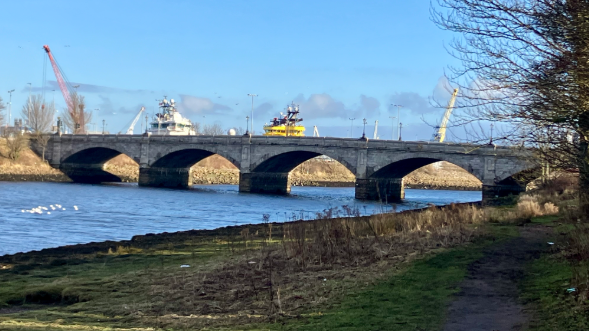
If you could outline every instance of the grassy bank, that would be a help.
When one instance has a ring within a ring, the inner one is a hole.
[[[358,217],[358,211],[347,207],[327,210],[317,216],[317,220],[283,224],[269,223],[204,231],[190,231],[168,234],[137,236],[128,241],[69,246],[41,251],[0,257],[0,330],[105,330],[109,328],[185,330],[192,329],[290,329],[294,330],[325,329],[362,330],[367,329],[434,330],[444,322],[448,302],[467,273],[467,266],[480,257],[484,248],[517,235],[517,224],[530,217],[529,201],[516,207],[481,209],[475,206],[458,205],[392,214]],[[532,212],[551,213],[534,201]]]

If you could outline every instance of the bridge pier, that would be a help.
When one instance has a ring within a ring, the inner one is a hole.
[[[487,204],[492,203],[493,199],[505,197],[510,195],[518,195],[522,192],[526,192],[526,186],[514,183],[509,184],[484,185],[483,184],[482,191],[482,200],[483,204]]]
[[[73,182],[80,183],[97,184],[105,182],[121,182],[120,178],[110,173],[103,170],[103,164],[63,164],[59,166],[60,170],[70,178]]]
[[[355,188],[355,199],[374,200],[386,202],[393,202],[402,200],[405,196],[403,178],[371,178],[367,179],[356,179]]]
[[[290,183],[288,179],[288,173],[257,172],[251,173],[240,173],[239,184],[239,192],[264,193],[268,193],[285,195],[290,193]]]
[[[192,184],[192,179],[190,175],[190,168],[167,168],[152,167],[148,168],[140,168],[138,184],[140,186],[156,187],[179,188],[189,188]]]

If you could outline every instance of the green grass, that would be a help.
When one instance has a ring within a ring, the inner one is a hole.
[[[526,278],[522,287],[522,296],[528,303],[533,305],[537,311],[534,322],[531,326],[531,330],[541,331],[578,330],[589,330],[589,316],[587,313],[586,303],[579,305],[576,302],[576,295],[567,293],[566,289],[571,286],[570,281],[572,277],[572,270],[568,261],[558,260],[553,256],[545,256],[533,262],[527,267]]]
[[[0,315],[0,330],[108,330],[112,328],[146,327],[141,317],[125,313],[125,306],[139,306],[158,299],[150,296],[150,277],[171,277],[183,271],[178,266],[187,263],[195,266],[229,257],[228,243],[202,241],[191,245],[132,251],[121,254],[98,254],[80,257],[73,256],[36,263],[33,259],[17,263],[12,269],[0,270],[0,305],[24,307],[36,309],[8,315]],[[340,298],[326,303],[321,310],[308,311],[299,318],[287,318],[271,324],[233,326],[228,329],[296,330],[436,330],[444,323],[447,306],[467,273],[468,265],[482,256],[484,248],[503,239],[519,235],[517,226],[494,224],[485,227],[487,236],[470,245],[440,251],[436,255],[402,265],[400,270],[392,271],[385,278],[369,286],[359,284]],[[24,324],[8,324],[16,321]],[[67,326],[63,328],[55,323]]]
[[[102,328],[111,327],[137,327],[141,324],[136,318],[124,314],[126,306],[149,301],[149,278],[155,275],[167,275],[172,276],[183,271],[178,267],[182,264],[200,265],[214,259],[220,259],[227,256],[228,250],[218,243],[204,242],[191,247],[175,250],[135,250],[128,254],[98,254],[94,256],[78,257],[62,257],[46,263],[38,263],[31,261],[15,264],[13,268],[0,271],[0,308],[9,306],[32,309],[9,315],[0,315],[0,330],[19,330],[18,326],[10,327],[2,321],[17,321],[25,323],[23,330],[34,330],[36,323],[52,323],[56,321],[70,325],[80,325],[80,330],[88,330],[88,327]]]
[[[554,222],[560,218],[560,216],[556,215],[547,215],[543,216],[534,217],[531,219],[531,223],[536,224],[541,224],[547,226],[551,226],[555,224]]]
[[[458,286],[467,274],[467,266],[482,257],[484,248],[492,244],[494,240],[488,239],[467,246],[444,251],[428,258],[411,263],[402,271],[392,275],[375,285],[360,291],[349,293],[340,303],[325,311],[315,311],[307,313],[299,319],[284,321],[285,323],[252,326],[251,330],[343,330],[347,331],[360,330],[438,330],[444,322],[448,305],[459,290]],[[489,230],[494,233],[491,238],[500,240],[518,235],[517,229],[513,226],[496,226]]]

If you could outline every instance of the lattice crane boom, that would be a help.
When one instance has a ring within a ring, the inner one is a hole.
[[[43,47],[47,54],[49,58],[55,75],[59,86],[67,106],[70,113],[73,115],[73,105],[70,94],[65,81],[57,64],[52,54],[48,45],[44,45]]]
[[[447,127],[448,122],[452,112],[459,89],[455,88],[452,95],[440,124],[440,125],[436,127],[436,131],[433,136],[433,141],[439,142],[443,142],[445,139]]]

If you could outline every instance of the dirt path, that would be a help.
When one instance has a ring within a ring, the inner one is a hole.
[[[469,266],[469,276],[460,284],[461,291],[457,294],[457,298],[449,307],[447,323],[444,327],[443,331],[467,331],[480,330],[491,331],[526,330],[531,316],[517,300],[518,290],[518,281],[522,278],[526,262],[538,257],[547,247],[546,243],[549,229],[545,227],[535,226],[521,227],[521,236],[487,249],[484,257]]]

